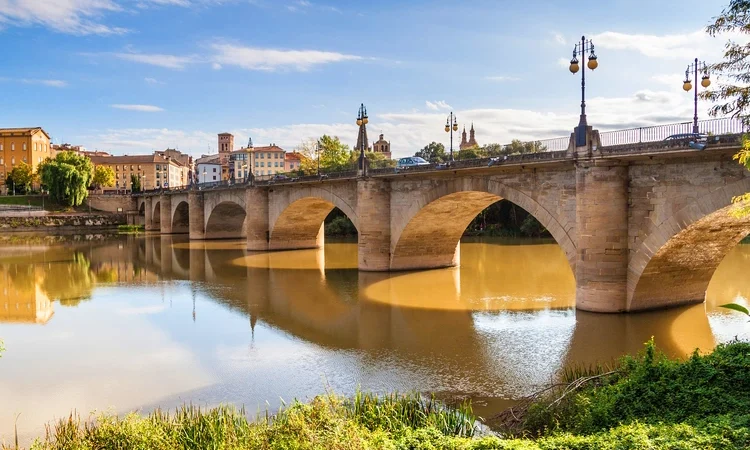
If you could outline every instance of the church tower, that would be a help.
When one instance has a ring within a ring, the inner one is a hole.
[[[379,140],[374,143],[373,148],[373,152],[378,153],[382,153],[387,159],[391,159],[391,155],[390,142],[386,141],[382,132],[379,136]]]
[[[475,137],[475,132],[473,122],[472,123],[470,131],[470,136],[468,144],[469,149],[470,148],[475,147],[479,147],[479,145],[476,140]]]
[[[464,125],[462,134],[462,138],[461,143],[459,147],[459,149],[463,150],[463,149],[467,148],[468,143],[467,138],[467,134],[465,129],[465,125]]]

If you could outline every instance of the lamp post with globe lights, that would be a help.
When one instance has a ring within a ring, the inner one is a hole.
[[[454,160],[453,153],[453,132],[458,130],[457,118],[452,111],[446,120],[445,131],[450,133],[450,160],[451,164]]]
[[[698,85],[697,81],[698,77],[698,73],[700,70],[703,74],[701,78],[701,86],[705,88],[709,87],[711,83],[709,74],[708,73],[708,68],[705,62],[699,62],[698,58],[695,58],[694,62],[688,65],[685,74],[685,79],[683,83],[683,89],[688,93],[693,87],[692,81],[690,78],[690,72],[693,71],[695,79],[694,96],[694,108],[693,133],[699,134],[697,109],[698,95]]]
[[[581,63],[593,71],[598,67],[598,60],[595,51],[594,45],[592,41],[582,36],[581,42],[574,45],[573,56],[570,62],[569,71],[574,74],[578,72],[580,68],[578,56],[581,55]],[[586,145],[586,133],[587,123],[585,107],[585,68],[581,72],[581,111],[579,123],[575,133],[576,137],[576,146],[581,147]],[[589,53],[587,62],[587,52]]]
[[[362,176],[366,176],[366,169],[367,163],[365,153],[367,144],[366,141],[366,125],[369,121],[366,109],[363,103],[361,105],[358,112],[356,123],[359,127],[359,140],[358,138],[360,154],[358,164],[358,168],[362,175]]]

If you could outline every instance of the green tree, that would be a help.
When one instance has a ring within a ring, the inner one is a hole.
[[[141,182],[140,177],[139,177],[135,174],[131,174],[130,177],[131,186],[131,190],[134,194],[135,193],[141,192]]]
[[[446,152],[444,145],[433,141],[420,150],[421,151],[416,152],[414,156],[420,157],[428,161],[435,163],[445,162],[449,159],[449,155]]]
[[[57,154],[54,159],[47,158],[39,167],[38,171],[43,184],[49,191],[51,197],[61,205],[76,206],[81,205],[89,193],[87,189],[91,182],[93,175],[93,167],[90,159],[70,151],[66,151]]]
[[[368,163],[368,167],[373,168],[388,168],[396,166],[396,161],[387,158],[383,153],[377,152],[366,152],[366,156]],[[353,150],[352,155],[356,154],[355,162],[359,155],[359,153]]]
[[[318,164],[317,157],[317,149],[318,141],[314,139],[307,139],[294,148],[294,152],[301,154],[300,168],[303,174],[309,175],[317,173]]]
[[[332,137],[324,134],[318,141],[320,156],[320,167],[330,170],[340,170],[348,168],[350,165],[351,152],[349,146],[342,143],[338,137]]]
[[[6,178],[6,186],[11,186],[15,193],[20,193],[24,194],[30,191],[32,183],[34,180],[34,174],[31,166],[21,161],[17,166],[13,168]]]
[[[109,187],[114,186],[115,182],[115,172],[111,167],[107,166],[97,166],[94,170],[92,182],[93,186],[97,189],[101,189],[103,187]]]
[[[476,159],[486,157],[482,151],[479,147],[472,147],[465,149],[459,151],[457,157],[454,159],[461,160]]]
[[[731,115],[742,119],[746,124],[750,123],[750,116],[747,111],[750,106],[750,59],[750,41],[742,44],[729,40],[725,47],[724,60],[710,67],[712,74],[719,75],[718,79],[725,81],[715,83],[711,89],[704,91],[700,96],[716,104],[710,111],[712,115]],[[729,4],[706,30],[709,35],[715,37],[723,33],[738,33],[746,35],[750,34],[750,0],[731,0]]]
[[[513,139],[510,144],[506,145],[504,150],[506,154],[510,155],[514,154],[518,154],[537,153],[546,151],[548,148],[539,141],[530,141],[524,142],[517,139]]]
[[[741,44],[730,40],[726,43],[723,61],[712,65],[710,69],[713,74],[718,75],[717,81],[712,88],[701,93],[702,98],[716,104],[710,110],[710,115],[729,115],[742,120],[745,125],[750,124],[750,41]],[[715,37],[724,33],[739,33],[745,35],[750,35],[750,0],[731,0],[729,4],[706,30],[709,35]],[[732,214],[738,217],[750,216],[750,192],[733,198],[735,205]],[[747,135],[743,137],[742,149],[733,157],[741,164],[750,170],[750,139]]]
[[[490,143],[482,147],[482,151],[486,156],[491,157],[506,155],[507,153],[506,149],[503,145],[495,143]]]

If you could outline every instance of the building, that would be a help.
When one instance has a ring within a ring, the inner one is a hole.
[[[48,322],[54,313],[52,301],[41,288],[45,276],[44,269],[41,265],[29,264],[13,264],[0,267],[0,282],[3,286],[0,290],[0,323],[13,323],[44,324]]]
[[[94,166],[109,166],[115,173],[115,185],[111,187],[104,187],[104,191],[119,190],[132,191],[131,177],[134,175],[140,179],[142,190],[148,190],[162,188],[170,188],[187,186],[190,184],[189,169],[177,160],[160,152],[149,155],[141,155],[107,156],[101,155],[89,156]]]
[[[36,169],[42,161],[51,155],[53,151],[50,144],[50,136],[40,127],[33,128],[4,128],[0,129],[0,186],[4,185],[8,173],[22,162],[31,166],[32,170]]]
[[[192,156],[185,154],[181,152],[176,149],[169,149],[169,148],[163,151],[158,151],[154,153],[162,156],[171,158],[175,160],[188,169],[187,180],[188,180],[187,184],[190,185],[195,179],[193,159]]]
[[[285,154],[285,171],[288,172],[299,170],[301,169],[301,164],[303,155],[297,152],[291,152]]]
[[[237,181],[245,181],[251,173],[251,169],[249,164],[251,148],[242,148],[242,149],[231,152],[229,158],[229,169],[230,179]]]
[[[218,149],[222,173],[222,180],[226,180],[230,179],[229,166],[229,159],[230,155],[234,150],[234,136],[229,133],[220,133],[218,136]]]
[[[250,152],[250,165],[253,176],[273,175],[285,172],[286,170],[285,150],[279,147],[275,143],[268,146],[260,147],[254,147]]]
[[[379,140],[374,143],[373,146],[372,151],[376,153],[380,153],[384,155],[386,159],[391,159],[390,141],[384,140],[384,135],[381,133],[379,136]]]
[[[220,155],[216,154],[212,155],[203,155],[195,161],[195,170],[198,184],[203,183],[217,182],[222,180],[222,167],[220,161]]]
[[[463,150],[471,148],[475,148],[480,147],[475,138],[475,132],[474,127],[472,122],[470,132],[470,136],[468,140],[466,135],[465,125],[462,134],[462,140],[460,146],[459,145],[460,150]]]

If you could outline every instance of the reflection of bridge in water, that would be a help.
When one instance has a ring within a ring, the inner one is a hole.
[[[486,392],[498,391],[498,382],[522,385],[547,382],[562,365],[606,361],[622,354],[638,352],[650,337],[654,335],[660,348],[672,355],[684,355],[697,348],[709,350],[715,343],[704,308],[700,305],[632,315],[602,315],[572,310],[570,297],[560,310],[554,304],[527,302],[525,311],[502,310],[460,303],[462,284],[459,270],[448,269],[430,280],[442,279],[436,288],[455,300],[437,300],[433,307],[400,301],[391,304],[384,298],[374,299],[367,293],[379,291],[381,286],[398,286],[398,278],[414,275],[359,272],[353,268],[326,269],[327,256],[324,250],[296,251],[292,253],[248,254],[239,242],[175,242],[171,236],[156,236],[137,240],[138,257],[145,267],[161,275],[164,280],[189,280],[195,283],[195,288],[217,301],[248,317],[252,327],[259,320],[287,333],[315,344],[335,349],[362,350],[374,356],[385,348],[418,366],[414,370],[427,375],[453,373],[459,391],[461,379],[484,380]],[[332,264],[341,267],[340,258]]]

